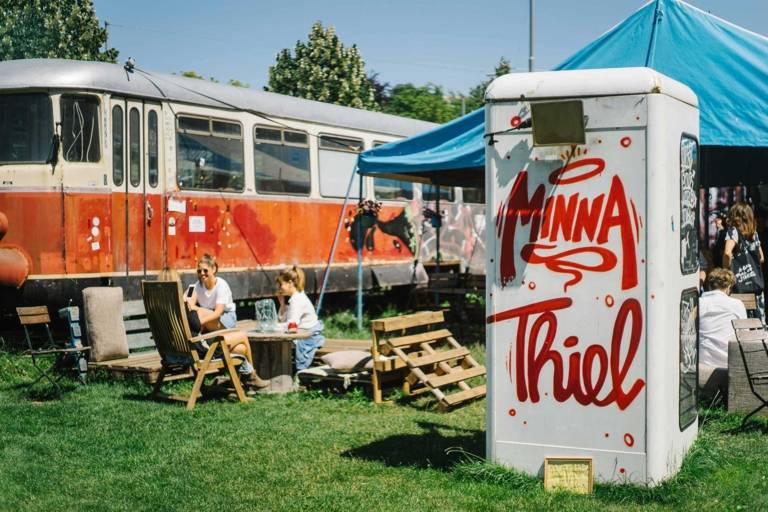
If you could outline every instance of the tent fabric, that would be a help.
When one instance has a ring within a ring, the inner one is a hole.
[[[622,22],[557,66],[554,70],[563,70],[644,66],[652,68],[691,87],[698,96],[700,111],[700,145],[768,147],[768,38],[739,27],[679,0],[653,0]],[[369,150],[361,154],[358,161],[358,171],[362,174],[450,185],[482,183],[484,163],[484,115],[481,109],[428,132]]]
[[[362,153],[358,160],[358,172],[383,178],[402,179],[402,174],[408,174],[410,181],[414,181],[442,185],[459,185],[474,181],[476,185],[482,185],[484,177],[476,172],[478,168],[484,168],[485,150],[483,139],[484,127],[484,109],[479,109],[471,113],[425,133],[377,147]]]
[[[660,0],[649,3],[618,25],[556,67],[556,70],[643,66],[652,68],[691,87],[698,97],[700,112],[700,145],[741,146],[768,146],[768,38],[739,27],[679,0]]]

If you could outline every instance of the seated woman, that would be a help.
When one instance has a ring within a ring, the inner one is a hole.
[[[289,328],[294,327],[310,331],[312,335],[307,339],[295,340],[295,362],[296,370],[302,370],[309,367],[317,349],[323,345],[325,339],[322,335],[323,323],[318,319],[311,301],[304,292],[305,277],[303,271],[294,265],[291,269],[285,270],[278,275],[276,279],[278,287],[278,300],[280,305],[277,318]]]
[[[715,268],[707,275],[705,286],[707,290],[701,296],[699,302],[699,364],[700,386],[706,391],[714,391],[718,389],[723,393],[727,380],[728,352],[728,343],[735,335],[731,321],[738,318],[742,319],[747,317],[745,306],[742,302],[729,296],[736,281],[733,273],[729,270],[721,268]]]
[[[186,292],[184,298],[191,312],[197,312],[203,333],[224,329],[237,328],[236,308],[231,290],[225,280],[216,276],[218,266],[215,259],[210,254],[204,254],[200,259],[197,266],[198,282],[193,286],[191,295]],[[256,387],[266,387],[270,383],[259,378],[254,369],[250,344],[246,341],[239,341],[227,346],[232,353],[243,357],[245,361],[237,368],[245,385]]]

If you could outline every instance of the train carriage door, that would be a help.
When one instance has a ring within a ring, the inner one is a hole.
[[[129,271],[128,264],[128,212],[127,141],[127,126],[126,99],[112,97],[110,104],[111,170],[111,180],[112,188],[111,201],[112,223],[112,248],[114,271],[127,275]]]
[[[145,174],[143,133],[144,129],[143,103],[139,101],[128,100],[126,104],[127,118],[127,138],[126,221],[127,230],[125,239],[128,267],[129,272],[145,274],[146,220]]]
[[[163,213],[165,209],[163,202],[163,196],[164,183],[161,169],[163,160],[162,149],[162,112],[159,104],[144,103],[144,143],[145,165],[143,174],[144,208],[144,271],[161,269],[165,264],[163,238]]]

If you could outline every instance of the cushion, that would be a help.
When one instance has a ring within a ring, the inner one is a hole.
[[[124,358],[128,357],[129,352],[125,327],[122,317],[123,292],[121,287],[90,287],[83,290],[83,302],[85,323],[91,348],[91,360],[98,362]]]
[[[321,360],[335,371],[342,372],[358,371],[364,369],[372,369],[372,358],[370,352],[359,350],[343,350],[330,353],[322,356]]]

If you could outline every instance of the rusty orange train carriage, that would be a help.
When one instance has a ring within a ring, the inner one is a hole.
[[[425,278],[421,263],[435,257],[435,233],[423,215],[424,208],[434,207],[435,193],[440,193],[445,218],[441,236],[441,258],[460,260],[463,266],[483,271],[484,196],[481,190],[431,187],[380,179],[362,178],[363,198],[382,202],[381,212],[374,218],[355,216],[361,184],[355,181],[346,211],[340,210],[359,151],[434,128],[433,123],[142,70],[134,66],[65,60],[35,59],[0,62],[0,304],[6,308],[22,304],[79,302],[81,288],[96,285],[122,285],[127,299],[139,297],[139,281],[167,266],[191,273],[202,253],[214,254],[237,299],[272,294],[274,274],[286,265],[297,264],[307,269],[309,291],[317,291],[341,215],[343,228],[330,270],[329,291],[352,290],[356,284],[356,244],[363,244],[365,286],[412,284]],[[358,242],[356,222],[362,222],[363,239]]]

